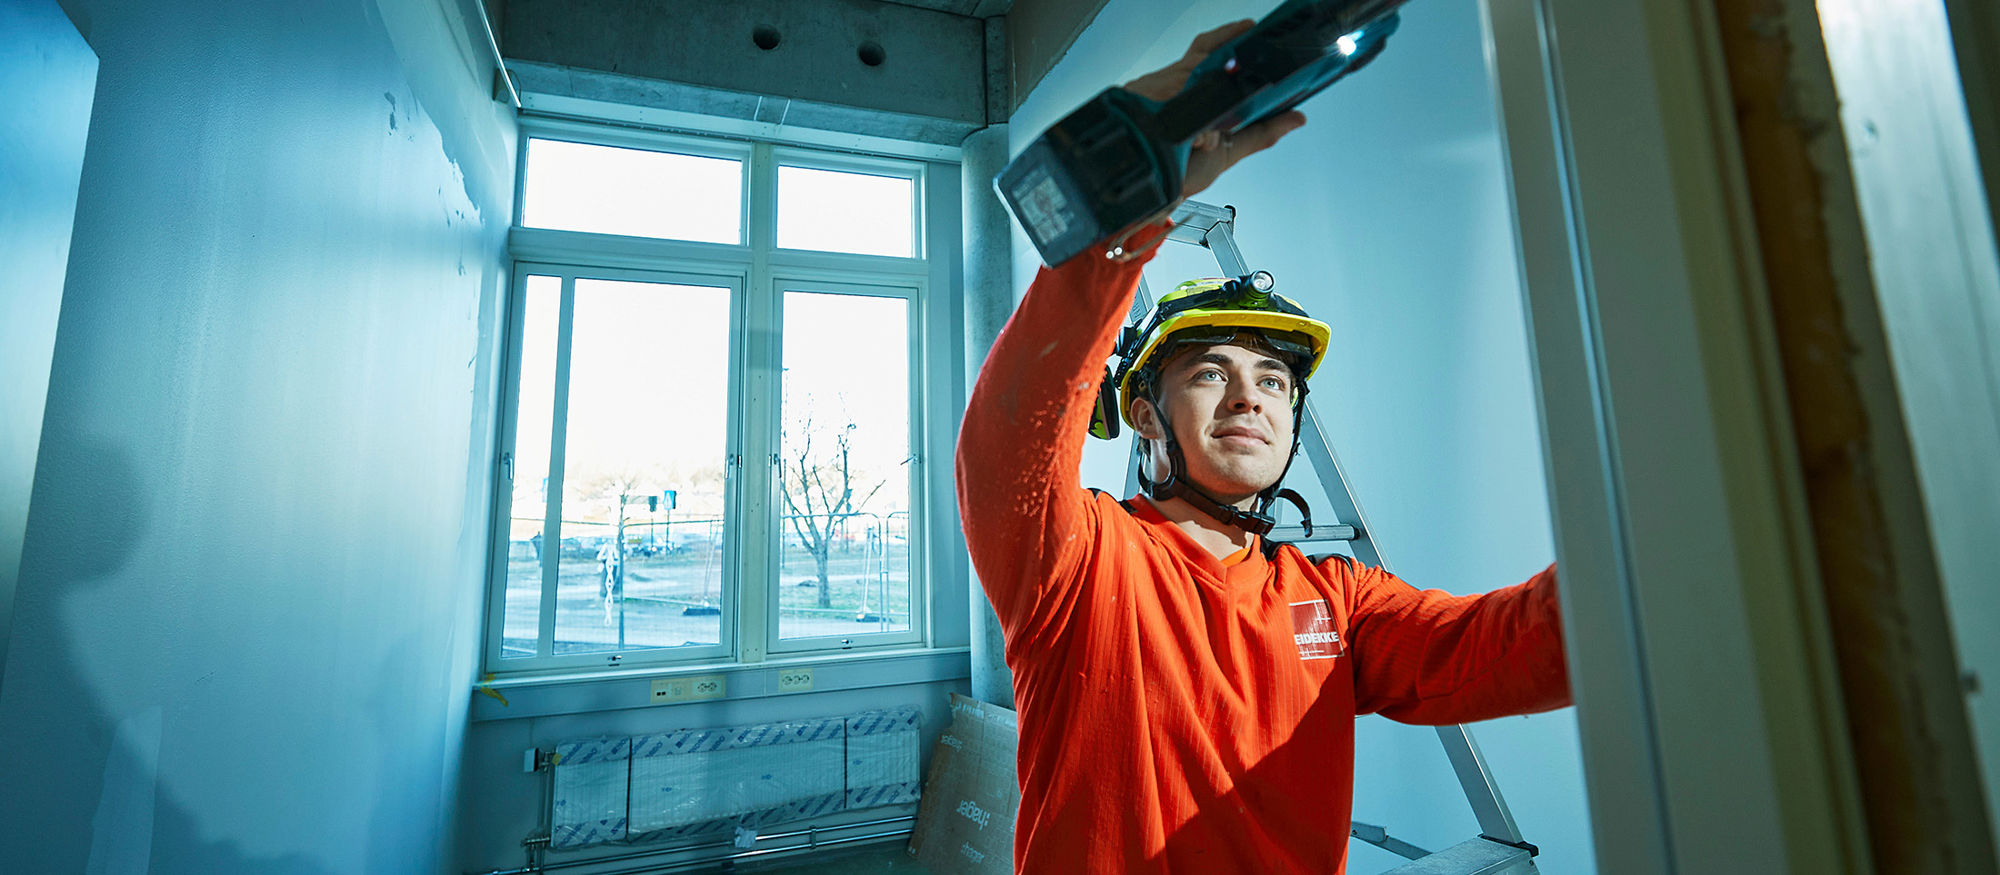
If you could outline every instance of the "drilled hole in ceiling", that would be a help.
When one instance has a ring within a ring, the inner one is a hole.
[[[871,67],[880,66],[886,59],[886,53],[880,44],[870,41],[860,45],[858,49],[858,58],[863,64]]]
[[[768,51],[776,48],[780,42],[780,34],[776,28],[768,25],[759,25],[753,29],[752,36],[753,43],[760,49]]]

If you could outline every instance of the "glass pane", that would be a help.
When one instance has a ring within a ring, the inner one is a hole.
[[[742,162],[735,160],[531,138],[529,143],[521,225],[529,227],[733,244],[741,244]]]
[[[915,187],[913,179],[787,166],[779,166],[777,243],[779,247],[904,257],[915,256]]]
[[[547,492],[561,280],[555,276],[531,276],[527,278],[519,351],[520,370],[515,410],[514,467],[507,558],[507,575],[501,651],[502,658],[534,656],[537,649],[543,570],[544,522],[547,514]]]
[[[719,643],[723,616],[724,465],[727,431],[730,291],[724,288],[581,279],[576,282],[571,345],[563,486],[561,571],[554,650],[558,654]]]
[[[908,463],[910,430],[908,302],[903,299],[788,291],[784,302],[783,382],[779,520],[782,538],[778,592],[780,638],[906,631],[911,627],[910,467]]]

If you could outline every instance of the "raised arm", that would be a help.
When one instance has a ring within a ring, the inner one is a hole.
[[[1011,638],[1028,619],[1033,603],[1074,581],[1082,557],[1080,551],[1094,527],[1079,474],[1082,447],[1105,359],[1137,286],[1142,262],[1120,263],[1087,253],[1056,269],[1043,269],[990,351],[973,390],[960,431],[957,458],[958,493],[961,519],[975,568]]]
[[[1055,269],[1042,269],[988,355],[969,402],[959,437],[957,464],[960,514],[975,568],[1011,640],[1033,624],[1034,609],[1074,581],[1093,523],[1078,472],[1091,407],[1114,336],[1134,294],[1144,257],[1123,264],[1087,251]],[[1270,146],[1306,120],[1294,110],[1270,118],[1226,138],[1213,130],[1195,137],[1184,180],[1183,198],[1203,190],[1231,165]],[[1209,53],[1252,26],[1246,19],[1196,36],[1184,56],[1173,64],[1125,84],[1127,91],[1162,101],[1180,92],[1197,66]],[[1164,221],[1139,232],[1125,246],[1141,253],[1166,228]]]
[[[1480,595],[1456,596],[1436,590],[1418,590],[1381,569],[1351,566],[1349,648],[1354,659],[1357,713],[1377,712],[1404,723],[1444,725],[1554,709],[1571,704],[1553,565],[1526,582]]]

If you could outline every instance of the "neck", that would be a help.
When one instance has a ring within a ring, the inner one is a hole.
[[[1250,545],[1254,537],[1240,528],[1223,524],[1179,497],[1162,501],[1147,500],[1165,518],[1218,558],[1225,558]]]

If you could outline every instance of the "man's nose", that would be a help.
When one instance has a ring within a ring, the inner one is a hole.
[[[1249,386],[1240,381],[1231,383],[1231,388],[1225,400],[1228,409],[1234,412],[1256,412],[1261,410],[1261,403]]]

